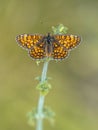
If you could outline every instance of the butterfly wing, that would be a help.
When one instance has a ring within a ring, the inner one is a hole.
[[[26,50],[30,49],[36,45],[37,45],[37,43],[41,42],[44,36],[43,35],[35,34],[34,35],[30,34],[21,34],[23,35],[18,35],[16,38],[17,43],[22,47],[25,49],[28,49]]]
[[[43,47],[41,46],[42,47],[34,46],[33,48],[29,50],[29,54],[31,58],[32,57],[34,59],[44,59],[46,56],[44,45]]]
[[[80,36],[74,35],[54,35],[55,42],[56,40],[61,46],[66,47],[64,48],[68,50],[74,48],[78,45],[79,45],[79,44],[81,40]]]
[[[51,56],[54,60],[60,60],[65,59],[68,55],[68,50],[64,47],[59,44],[59,43],[54,41],[52,44],[53,46],[53,48]]]

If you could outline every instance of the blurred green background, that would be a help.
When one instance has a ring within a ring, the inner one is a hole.
[[[69,28],[68,34],[76,34],[82,36],[82,41],[81,45],[71,52],[69,58],[61,62],[51,61],[49,65],[48,76],[53,78],[49,81],[52,85],[52,89],[45,99],[45,104],[51,107],[56,113],[55,123],[52,127],[47,120],[44,123],[44,130],[98,130],[98,66],[98,0],[27,0],[3,0],[5,1],[0,0],[0,55],[1,59],[0,64],[0,130],[35,130],[35,128],[28,125],[26,115],[31,109],[37,105],[39,94],[34,87],[37,85],[38,81],[34,80],[35,77],[41,75],[43,64],[41,63],[38,67],[32,59],[28,57],[27,51],[24,50],[17,45],[15,38],[18,34],[29,33],[37,33],[46,34],[47,32],[51,32],[51,27],[57,25],[61,23]]]

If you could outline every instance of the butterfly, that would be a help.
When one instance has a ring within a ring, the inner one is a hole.
[[[79,46],[80,40],[81,42],[81,37],[76,35],[68,35],[62,34],[64,35],[59,34],[55,35],[51,35],[49,32],[47,35],[35,34],[26,34],[18,35],[16,38],[17,43],[22,47],[27,50],[30,56],[31,57],[36,60],[42,60],[40,59],[50,58],[54,60],[60,60],[65,59],[68,55],[71,49],[75,48],[78,44]]]

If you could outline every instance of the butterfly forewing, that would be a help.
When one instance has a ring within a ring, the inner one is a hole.
[[[54,35],[55,40],[62,46],[69,50],[70,49],[74,48],[75,47],[79,44],[81,40],[80,36],[74,35]]]
[[[26,49],[31,49],[33,47],[43,39],[43,35],[39,35],[37,34],[33,35],[27,34],[21,34],[23,35],[19,35],[16,37],[16,41],[20,44],[19,45]]]

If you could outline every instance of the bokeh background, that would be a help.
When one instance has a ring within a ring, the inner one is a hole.
[[[15,38],[18,34],[29,33],[37,33],[46,34],[47,32],[51,32],[51,27],[57,25],[61,23],[69,28],[68,34],[76,34],[82,36],[82,40],[81,45],[71,52],[69,57],[65,60],[61,62],[57,62],[53,61],[49,63],[48,76],[53,78],[49,81],[52,85],[52,88],[50,92],[46,97],[45,104],[51,107],[55,111],[56,115],[55,119],[55,123],[52,127],[47,120],[44,123],[44,129],[50,130],[98,130],[98,1],[96,0],[27,0],[0,0],[0,64],[0,130],[35,130],[35,128],[28,125],[26,116],[27,112],[31,111],[33,107],[37,106],[39,94],[35,88],[38,82],[34,78],[41,75],[43,64],[41,63],[38,67],[32,59],[28,57],[27,52],[21,48],[16,44]]]

